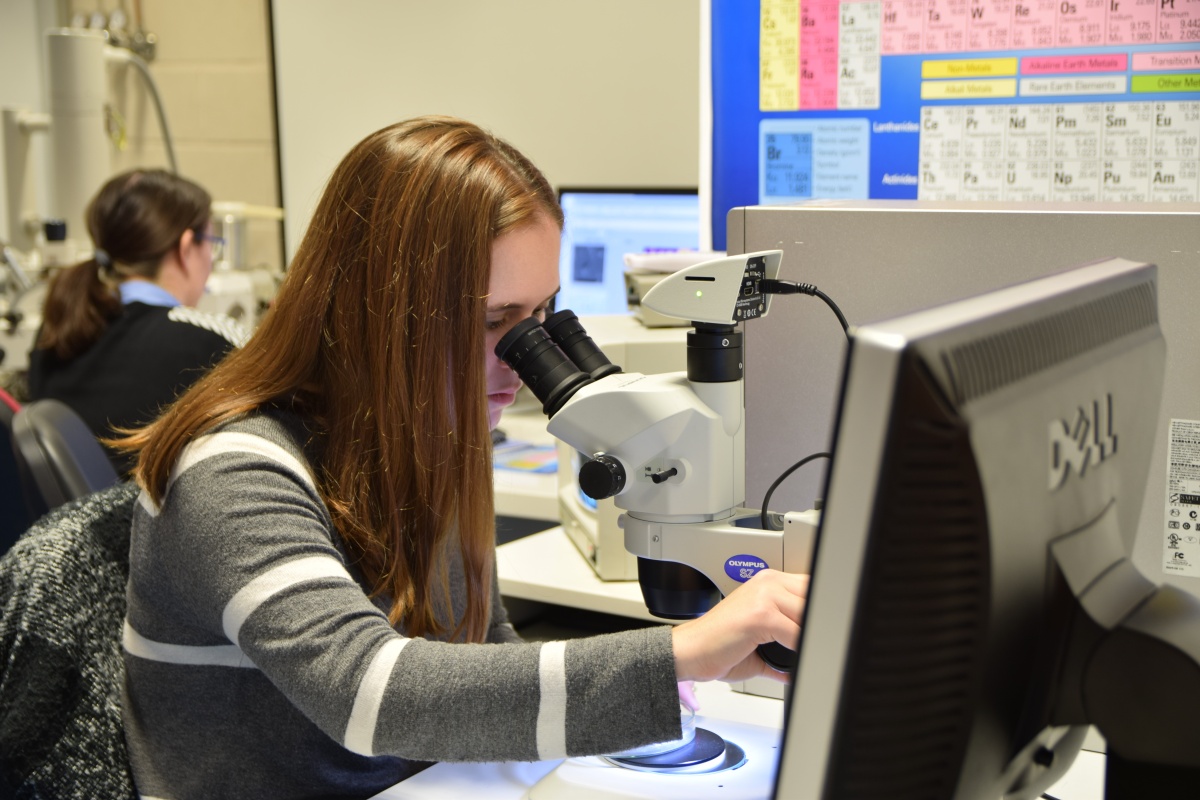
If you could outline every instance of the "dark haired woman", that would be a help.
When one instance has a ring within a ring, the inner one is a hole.
[[[211,197],[196,183],[161,170],[134,170],[110,179],[88,205],[86,219],[95,250],[93,257],[55,275],[49,287],[41,329],[30,359],[29,386],[32,399],[54,398],[65,403],[81,416],[98,438],[112,436],[116,431],[146,424],[246,337],[232,319],[195,310],[212,267],[217,241],[211,230]],[[133,467],[132,457],[108,451],[120,475]]]
[[[429,761],[535,760],[615,751],[680,737],[678,681],[746,678],[771,672],[754,652],[760,642],[795,642],[806,584],[804,577],[764,570],[699,620],[567,642],[522,643],[507,620],[495,581],[490,430],[520,381],[492,352],[499,338],[522,319],[543,313],[557,289],[562,212],[545,177],[513,147],[467,121],[427,116],[381,129],[352,148],[331,177],[272,309],[245,347],[231,354],[157,420],[122,443],[139,454],[125,632],[125,731],[139,794],[161,798],[368,797],[425,767]]]

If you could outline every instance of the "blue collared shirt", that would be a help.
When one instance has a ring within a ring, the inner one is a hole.
[[[181,301],[162,287],[148,281],[136,280],[130,280],[120,283],[119,290],[122,304],[128,304],[134,302],[140,302],[150,305],[169,307],[174,307],[182,305]]]

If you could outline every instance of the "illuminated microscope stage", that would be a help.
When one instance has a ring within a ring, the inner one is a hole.
[[[712,760],[712,765],[738,761],[737,748],[744,752],[745,760],[741,766],[713,772],[699,772],[707,763],[672,772],[651,772],[616,765],[603,757],[568,758],[532,787],[526,796],[527,800],[605,800],[613,798],[653,798],[657,800],[697,800],[707,797],[717,797],[723,800],[765,800],[771,796],[777,765],[781,733],[779,729],[698,716],[696,720],[697,739],[707,730],[726,740],[725,752]]]

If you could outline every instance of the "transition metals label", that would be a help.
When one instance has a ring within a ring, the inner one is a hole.
[[[1193,70],[1200,70],[1200,50],[1191,51],[1162,53],[1138,53],[1133,56],[1133,71]]]
[[[1166,504],[1163,547],[1163,572],[1188,576],[1200,576],[1200,421],[1172,419],[1170,423],[1167,473]]]

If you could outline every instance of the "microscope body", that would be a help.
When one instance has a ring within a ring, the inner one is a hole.
[[[702,574],[717,590],[710,603],[701,597],[682,607],[661,597],[652,599],[644,562],[639,561],[639,576],[651,611],[670,618],[697,616],[760,569],[769,568],[792,572],[807,572],[816,512],[789,515],[782,531],[762,530],[759,511],[744,507],[745,466],[743,382],[692,383],[683,372],[649,376],[619,373],[582,387],[550,420],[548,431],[585,455],[601,455],[620,464],[624,471],[624,487],[612,497],[623,513],[620,519],[627,550],[641,559],[686,565]],[[668,587],[660,591],[679,594]]]
[[[727,518],[744,498],[744,433],[741,382],[705,385],[707,399],[692,389],[684,372],[649,375],[618,373],[583,387],[549,422],[547,431],[588,456],[603,453],[619,459],[626,471],[625,487],[613,498],[616,505],[642,519],[688,522]]]

